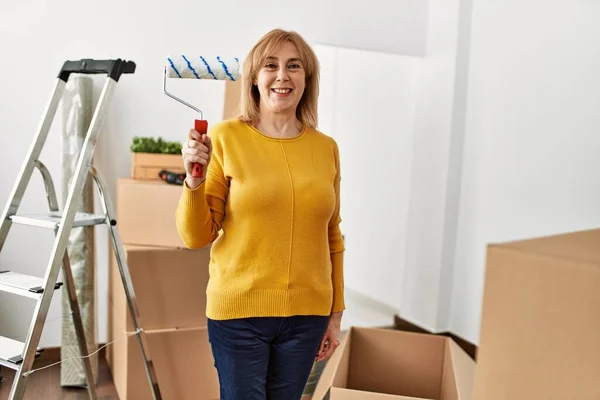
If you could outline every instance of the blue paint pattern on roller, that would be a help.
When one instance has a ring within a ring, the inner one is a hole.
[[[212,71],[209,65],[206,61],[201,55],[200,58],[202,60],[206,67],[209,74],[213,76],[214,79],[218,79],[217,78]]]
[[[193,72],[194,76],[198,79],[200,79],[199,75],[196,72],[189,60],[183,55],[182,56],[182,57],[186,62],[188,65],[189,69]]]
[[[219,56],[217,56],[217,59],[221,64],[222,65],[225,72],[229,78],[233,81],[235,81],[234,77],[232,76],[227,67],[225,63],[221,60]]]
[[[182,77],[179,72],[176,68],[172,60],[170,59],[172,58],[168,58],[168,60],[170,64],[172,69],[175,71],[179,78],[183,78]]]

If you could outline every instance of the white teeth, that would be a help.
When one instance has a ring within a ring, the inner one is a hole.
[[[283,94],[285,94],[291,92],[291,89],[273,89],[276,93]]]

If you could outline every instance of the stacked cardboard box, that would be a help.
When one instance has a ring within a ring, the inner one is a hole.
[[[186,249],[177,234],[174,218],[175,210],[182,188],[159,181],[147,181],[124,178],[118,181],[117,202],[117,220],[125,251],[141,319],[140,323],[146,333],[150,352],[164,399],[217,399],[219,394],[217,377],[207,336],[205,311],[210,247],[194,250]],[[140,400],[152,398],[126,299],[115,257],[111,255],[109,278],[109,341],[116,341],[108,350],[108,359],[117,391],[121,400],[133,399]],[[199,390],[203,390],[204,397],[199,397]]]
[[[205,309],[206,303],[206,288],[209,276],[210,246],[196,250],[187,249],[177,233],[175,221],[175,212],[183,186],[161,182],[155,173],[145,176],[141,172],[163,168],[162,164],[153,165],[153,160],[163,162],[160,156],[153,159],[139,158],[139,168],[132,168],[132,177],[119,179],[117,185],[117,222],[140,314],[140,326],[144,329],[163,400],[213,400],[219,398],[219,384],[207,335]],[[108,340],[114,344],[107,348],[107,359],[120,400],[151,400],[152,396],[131,317],[116,258],[111,252],[109,272]],[[226,83],[224,119],[234,115],[239,95],[239,84]],[[182,166],[180,154],[177,163],[171,166]]]

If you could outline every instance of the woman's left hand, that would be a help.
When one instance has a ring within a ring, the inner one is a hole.
[[[340,328],[341,324],[342,312],[331,313],[329,320],[326,330],[321,342],[315,361],[318,362],[325,360],[331,356],[340,343]]]

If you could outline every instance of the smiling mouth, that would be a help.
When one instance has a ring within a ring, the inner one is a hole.
[[[293,89],[287,88],[273,88],[272,91],[278,94],[287,94],[291,93]]]

